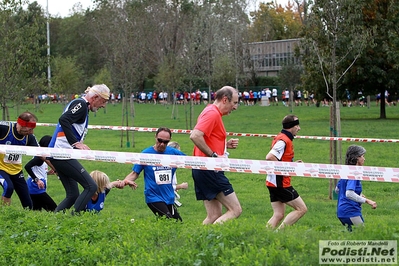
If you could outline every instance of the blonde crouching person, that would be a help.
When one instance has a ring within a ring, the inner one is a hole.
[[[115,187],[121,189],[123,189],[124,185],[124,182],[119,180],[111,182],[108,176],[103,172],[97,170],[90,172],[90,175],[93,179],[97,185],[97,190],[91,198],[88,203],[86,207],[86,211],[90,211],[99,212],[104,208],[104,204],[106,196],[107,196],[111,189]]]

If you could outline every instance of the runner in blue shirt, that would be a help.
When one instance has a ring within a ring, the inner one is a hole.
[[[364,220],[361,211],[361,204],[366,203],[370,205],[374,210],[377,206],[376,202],[366,198],[362,193],[362,185],[360,180],[356,180],[340,179],[335,189],[335,190],[338,195],[337,212],[337,216],[343,225],[347,226],[348,231],[352,231],[352,225],[364,225]],[[363,166],[365,160],[364,155],[366,151],[363,147],[355,145],[350,145],[346,153],[346,165],[352,165]]]
[[[156,166],[135,164],[132,172],[128,175],[127,175],[124,181],[125,185],[129,184],[134,190],[137,186],[134,182],[139,176],[140,172],[144,170],[144,179],[145,187],[144,191],[146,203],[155,215],[160,216],[165,216],[168,218],[172,218],[183,221],[174,205],[175,199],[175,195],[173,185],[173,179],[176,169],[168,166]],[[185,155],[184,153],[174,148],[167,146],[171,139],[172,134],[169,128],[161,127],[156,131],[155,138],[156,142],[154,146],[149,147],[142,151],[142,153],[173,155]]]

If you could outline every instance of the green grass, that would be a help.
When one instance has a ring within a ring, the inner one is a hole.
[[[397,194],[398,184],[370,182],[363,182],[364,194],[378,203],[376,211],[364,205],[363,213],[366,226],[348,234],[335,216],[336,201],[328,199],[329,180],[295,177],[292,182],[310,210],[296,225],[276,233],[265,228],[265,224],[272,214],[268,192],[264,184],[266,176],[257,174],[226,173],[234,187],[244,210],[240,218],[221,225],[205,226],[201,224],[206,215],[202,202],[196,201],[191,173],[188,169],[178,169],[178,182],[189,182],[189,189],[180,191],[182,206],[179,210],[184,222],[180,223],[156,219],[144,202],[142,176],[138,180],[139,187],[135,192],[128,188],[111,191],[106,200],[104,209],[99,215],[85,214],[79,216],[22,210],[18,199],[14,194],[12,207],[0,207],[0,265],[318,265],[318,241],[343,239],[364,240],[393,240],[399,238],[399,227],[396,219],[399,208],[399,200]],[[373,105],[370,109],[357,107],[341,109],[341,136],[349,137],[393,139],[398,138],[396,130],[399,119],[399,107],[387,107],[387,120],[378,119],[380,110]],[[291,113],[289,108],[283,107],[240,106],[237,111],[223,119],[228,132],[276,134],[281,130],[281,120],[287,114]],[[155,128],[162,126],[178,129],[190,129],[190,111],[183,106],[177,106],[177,114],[172,115],[173,106],[135,104],[134,126]],[[126,137],[121,140],[121,131],[105,130],[90,130],[85,142],[92,150],[109,150],[129,152],[138,152],[154,143],[154,133],[142,132],[130,132],[130,148],[126,144]],[[329,107],[294,107],[293,113],[299,116],[301,128],[300,135],[319,136],[329,136]],[[298,139],[294,141],[296,159],[316,163],[330,163],[330,141]],[[366,147],[366,166],[397,167],[397,143],[355,143]],[[270,148],[271,138],[241,137],[238,150],[230,150],[230,157],[263,160]],[[131,170],[131,165],[101,162],[81,161],[88,171],[99,170],[106,172],[112,180],[124,178]],[[96,115],[90,114],[90,125],[122,125],[122,110],[120,105],[108,105],[106,113],[101,109]],[[64,105],[48,104],[36,111],[32,105],[21,106],[20,112],[26,110],[35,111],[41,123],[56,123]],[[49,176],[49,193],[58,204],[65,196],[64,189],[56,177]],[[172,139],[180,143],[183,152],[191,156],[193,146],[187,134],[173,134]],[[54,127],[39,127],[34,131],[37,138],[53,132]],[[192,126],[204,106],[194,106]],[[346,149],[351,143],[345,141],[342,145],[343,156]],[[13,110],[11,119],[16,119],[18,113]],[[30,158],[23,158],[26,163]]]

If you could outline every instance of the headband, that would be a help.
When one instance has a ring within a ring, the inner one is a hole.
[[[100,96],[104,99],[108,100],[109,99],[109,95],[108,93],[100,92],[94,87],[88,87],[85,92],[86,93],[90,91],[91,91]]]
[[[35,128],[36,126],[36,122],[29,122],[25,121],[20,118],[18,118],[17,121],[17,123],[21,125],[23,127]]]
[[[297,125],[299,125],[299,120],[300,119],[289,122],[283,123],[283,129],[289,129]]]

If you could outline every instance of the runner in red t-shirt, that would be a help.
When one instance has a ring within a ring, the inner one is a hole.
[[[152,97],[153,99],[153,103],[156,104],[157,104],[158,95],[156,91],[154,91]]]
[[[238,107],[238,92],[234,87],[226,86],[217,91],[215,95],[215,102],[207,106],[198,117],[197,123],[190,136],[195,145],[194,150],[194,156],[211,157],[223,157],[227,156],[226,148],[236,149],[238,145],[238,139],[231,139],[226,142],[226,131],[221,117],[229,114]],[[202,200],[207,211],[207,215],[202,224],[222,223],[227,220],[239,217],[242,211],[240,204],[232,186],[223,171],[205,170],[193,169],[192,172],[197,200]],[[223,215],[222,210],[223,205],[227,210]]]

